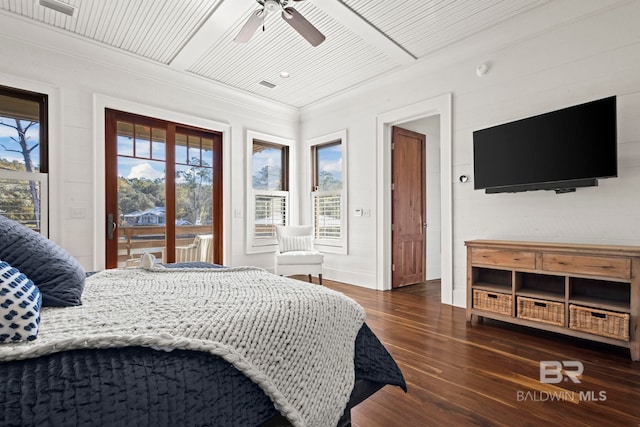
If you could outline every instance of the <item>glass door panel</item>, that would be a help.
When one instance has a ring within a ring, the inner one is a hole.
[[[213,262],[214,247],[213,224],[214,207],[213,194],[213,164],[206,161],[207,155],[213,160],[213,155],[207,154],[207,147],[211,153],[212,140],[208,140],[209,147],[205,144],[203,148],[203,138],[197,135],[182,133],[176,133],[175,160],[175,174],[176,236],[175,240],[176,250],[176,262]]]
[[[164,160],[165,153],[160,151],[166,146],[166,130],[141,125],[118,121],[117,128],[118,151],[117,158],[117,204],[118,214],[117,223],[118,267],[133,266],[138,265],[140,257],[146,252],[155,256],[158,260],[162,260],[166,239],[166,164]]]

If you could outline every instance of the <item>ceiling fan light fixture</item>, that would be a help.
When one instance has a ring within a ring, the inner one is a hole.
[[[267,11],[272,12],[277,11],[279,8],[280,10],[280,4],[278,1],[274,0],[268,0],[264,3],[264,7]]]
[[[56,0],[39,0],[38,3],[42,6],[64,14],[68,16],[73,17],[75,13],[76,8],[73,6],[63,2]]]

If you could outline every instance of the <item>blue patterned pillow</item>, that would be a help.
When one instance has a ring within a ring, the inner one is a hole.
[[[0,260],[0,343],[23,341],[31,341],[36,339],[40,320],[40,310],[42,297],[38,288],[33,282],[17,269],[5,262]]]
[[[53,306],[74,306],[81,305],[81,297],[85,280],[85,271],[74,257],[61,247],[52,241],[17,222],[0,215],[0,259],[8,262],[30,278],[39,289],[42,295],[42,307]]]

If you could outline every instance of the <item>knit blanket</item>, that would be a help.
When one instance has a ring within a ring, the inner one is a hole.
[[[38,338],[34,341],[0,345],[0,361],[26,359],[67,350],[143,346],[165,351],[177,349],[207,352],[224,358],[260,386],[283,415],[295,426],[335,426],[347,403],[354,384],[354,345],[356,336],[364,321],[364,311],[356,302],[337,292],[321,287],[277,276],[257,268],[173,269],[154,267],[149,269],[107,270],[87,278],[82,298],[83,306],[42,309]]]

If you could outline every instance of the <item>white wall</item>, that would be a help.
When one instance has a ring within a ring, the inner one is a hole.
[[[245,136],[248,129],[302,141],[344,129],[348,131],[349,254],[326,256],[327,277],[376,288],[378,254],[385,251],[377,227],[379,194],[375,194],[381,160],[377,158],[377,118],[385,113],[445,94],[453,93],[453,159],[451,179],[441,185],[453,187],[453,277],[446,285],[454,291],[453,304],[465,305],[465,239],[490,238],[640,245],[638,226],[640,175],[640,36],[640,2],[611,0],[557,0],[423,59],[412,66],[300,111],[177,73],[165,67],[52,30],[41,28],[15,16],[0,12],[0,84],[49,93],[53,109],[51,207],[52,238],[71,251],[87,269],[101,268],[98,251],[103,245],[99,206],[104,197],[96,170],[101,166],[99,121],[102,111],[95,111],[96,99],[116,100],[117,104],[134,106],[141,115],[147,111],[226,129],[225,197],[226,262],[233,265],[250,264],[271,267],[271,254],[249,256],[245,254]],[[563,195],[547,192],[489,195],[473,190],[473,183],[460,184],[456,178],[463,173],[472,177],[472,130],[611,95],[618,95],[619,139],[619,177],[601,181],[599,186]],[[484,78],[475,77],[475,66],[488,60],[492,68]],[[300,222],[309,213],[307,198],[301,194]],[[299,171],[308,170],[308,155],[292,153],[300,161]],[[371,210],[371,217],[354,217],[352,207]],[[103,58],[99,63],[83,59],[98,49]],[[524,37],[530,28],[546,25],[547,31]],[[71,208],[84,208],[84,218],[71,218]],[[605,8],[602,13],[590,13],[597,8]],[[42,48],[43,43],[57,48]]]
[[[449,92],[453,93],[453,167],[450,185],[453,189],[453,281],[442,285],[453,287],[453,304],[465,306],[466,272],[465,240],[482,238],[640,245],[640,233],[638,225],[640,174],[640,27],[636,24],[640,16],[640,2],[629,2],[606,9],[612,2],[569,2],[552,2],[545,7],[546,13],[536,10],[510,22],[504,23],[457,46],[453,46],[413,66],[325,102],[306,108],[302,111],[301,128],[304,135],[322,134],[334,129],[347,128],[350,136],[350,200],[360,206],[375,207],[378,196],[370,191],[380,172],[375,159],[376,118],[386,112]],[[472,130],[612,95],[618,95],[619,177],[600,181],[599,187],[580,189],[575,193],[560,195],[545,191],[511,194],[488,195],[473,189]],[[384,251],[373,225],[351,221],[349,256],[328,260],[338,271],[376,271],[376,251]],[[533,37],[521,37],[521,32],[533,19],[548,26],[548,30]],[[484,78],[475,76],[476,65],[488,60],[492,68]],[[470,183],[459,184],[458,175],[470,175]],[[602,13],[590,13],[593,7],[606,7]],[[361,281],[366,286],[372,287],[373,281]]]
[[[104,161],[103,153],[104,137],[100,125],[105,113],[100,107],[106,105],[132,112],[225,131],[225,250],[225,263],[232,265],[259,265],[271,268],[273,263],[271,254],[249,256],[245,254],[245,136],[248,129],[293,139],[298,134],[298,111],[257,97],[235,92],[197,78],[191,78],[156,64],[95,44],[89,44],[64,33],[35,26],[26,20],[2,12],[0,19],[0,84],[49,94],[51,115],[50,236],[73,254],[88,271],[104,267],[104,229],[102,225],[105,214],[100,208],[104,201],[104,188],[101,184]],[[103,58],[100,63],[83,59],[99,50]],[[72,208],[79,208],[83,216],[79,218],[70,216]],[[42,42],[56,47],[56,51],[41,47]]]

